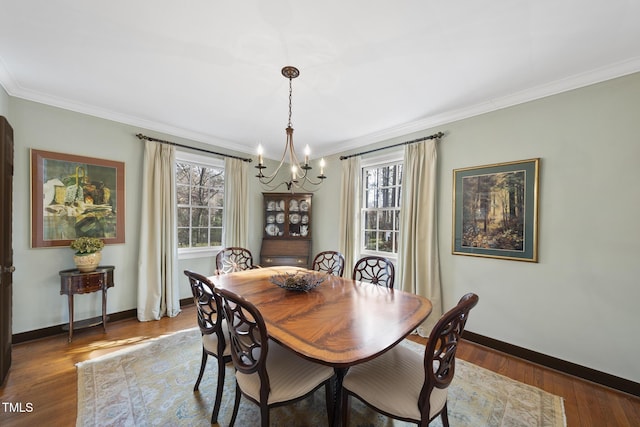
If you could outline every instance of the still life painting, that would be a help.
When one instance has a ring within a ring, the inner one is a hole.
[[[68,246],[71,241],[79,237],[97,237],[103,239],[106,244],[124,242],[124,163],[121,162],[31,149],[32,228],[32,247],[45,247]]]

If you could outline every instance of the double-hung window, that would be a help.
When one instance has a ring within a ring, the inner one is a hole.
[[[178,253],[182,255],[188,253],[206,253],[217,250],[221,247],[223,227],[222,223],[224,211],[224,162],[221,160],[183,152],[176,152],[176,186]]]
[[[362,188],[361,231],[362,241],[360,253],[364,255],[377,255],[395,259],[398,251],[400,208],[400,194],[402,182],[402,175],[403,167],[401,155],[391,157],[372,159],[362,162]]]

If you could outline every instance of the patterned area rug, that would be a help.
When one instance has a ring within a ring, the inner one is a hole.
[[[78,405],[77,426],[190,426],[209,425],[215,394],[216,362],[211,357],[198,392],[192,390],[198,374],[201,356],[200,332],[195,328],[173,334],[77,364],[78,382]],[[449,391],[449,418],[451,426],[502,426],[506,427],[525,426],[566,426],[563,402],[561,398],[534,387],[510,379],[462,360],[458,360],[456,375]],[[271,409],[271,426],[315,426],[327,425],[324,394],[322,388],[310,398],[294,404]],[[374,412],[356,400],[352,398],[351,427],[397,427],[411,424],[391,420]],[[232,366],[228,365],[219,423],[225,427],[231,418],[235,385]],[[242,398],[236,425],[242,427],[259,425],[259,413],[257,406]],[[401,345],[406,345],[418,352],[425,351],[417,344],[406,340]],[[439,417],[430,425],[441,427]]]

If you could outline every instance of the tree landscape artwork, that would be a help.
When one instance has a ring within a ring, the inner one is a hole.
[[[454,218],[453,250],[454,254],[537,262],[537,212],[539,159],[527,160],[460,169],[454,170]]]

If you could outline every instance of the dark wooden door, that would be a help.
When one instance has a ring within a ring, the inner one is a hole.
[[[5,117],[0,116],[0,217],[0,384],[3,384],[11,364],[12,328],[12,277],[14,269],[13,264],[12,233],[12,190],[14,151],[13,140],[13,131]]]

